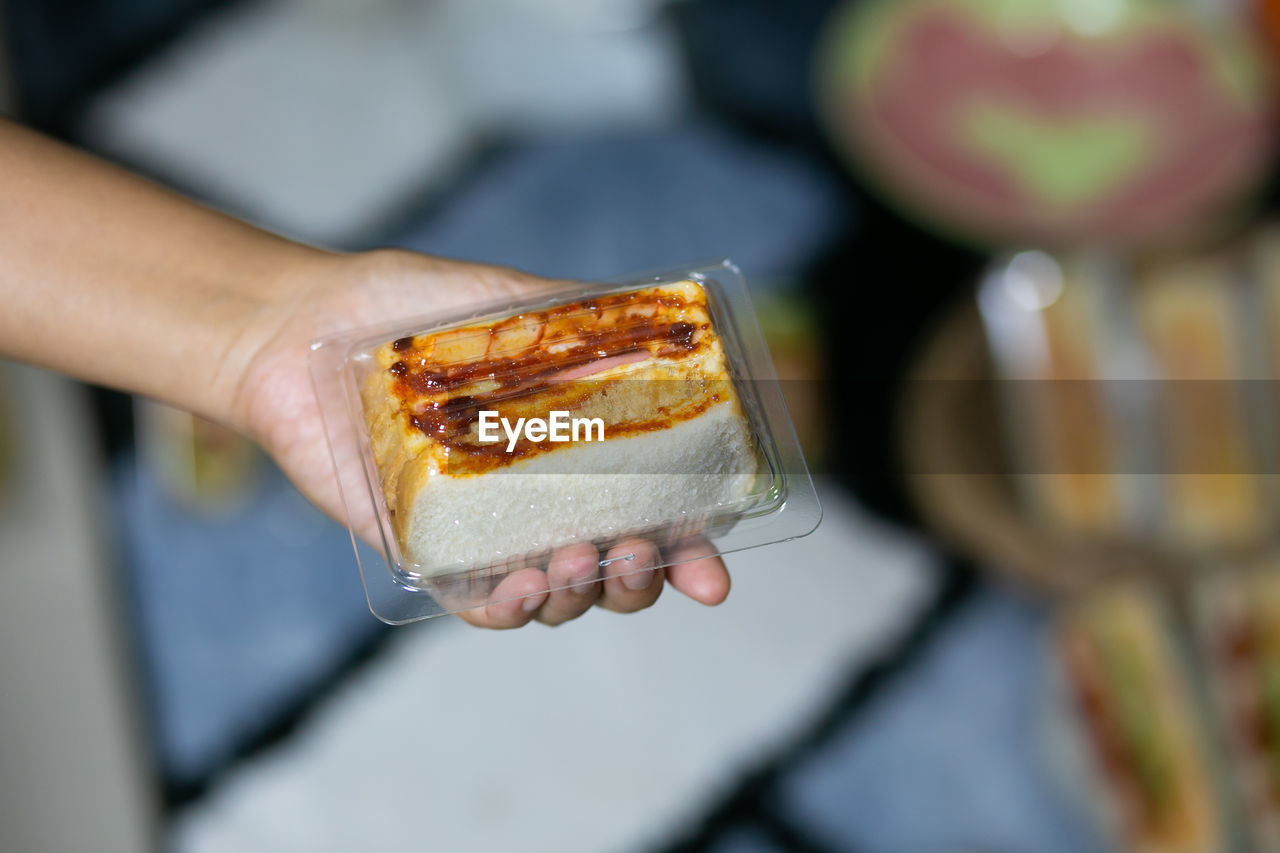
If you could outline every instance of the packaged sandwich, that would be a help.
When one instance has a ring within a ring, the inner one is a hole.
[[[1268,565],[1207,575],[1199,582],[1194,594],[1194,615],[1202,658],[1210,679],[1215,709],[1231,758],[1237,790],[1244,805],[1255,846],[1261,850],[1280,851],[1280,564],[1273,557]]]
[[[1153,419],[1155,444],[1163,450],[1164,533],[1171,544],[1202,549],[1256,545],[1268,531],[1270,511],[1257,411],[1250,406],[1251,380],[1263,377],[1262,368],[1250,346],[1257,343],[1248,320],[1244,290],[1249,284],[1229,257],[1208,256],[1153,263],[1139,270],[1134,282],[1134,301],[1139,333],[1151,360],[1158,393]]]
[[[668,563],[794,538],[817,527],[820,511],[739,271],[727,263],[620,284],[582,285],[520,303],[483,306],[464,316],[410,318],[391,327],[348,330],[313,344],[312,371],[354,538],[369,540],[387,566],[385,572],[361,559],[366,590],[374,613],[388,622],[403,622],[488,604],[499,581],[514,569],[545,568],[557,550],[586,542],[605,554],[614,545],[641,537],[659,547]]]
[[[995,365],[1015,475],[1036,515],[1050,527],[1067,536],[1112,539],[1142,527],[1141,493],[1133,473],[1136,463],[1123,407],[1136,402],[1123,381],[1134,374],[1123,350],[1123,301],[1112,281],[1117,272],[1103,260],[1083,255],[1054,257],[1038,252],[1026,252],[1001,261],[988,270],[979,292],[979,305]]]
[[[1074,787],[1117,850],[1168,853],[1215,852],[1229,849],[1232,831],[1218,786],[1218,768],[1203,731],[1185,666],[1169,633],[1165,610],[1149,589],[1134,585],[1117,585],[1067,607],[1056,620],[1051,647],[1058,689],[1054,698],[1054,743],[1061,747],[1058,769],[1073,768]]]

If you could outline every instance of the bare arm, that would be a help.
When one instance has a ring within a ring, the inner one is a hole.
[[[0,119],[0,185],[5,188],[0,223],[0,353],[78,376],[82,379],[162,399],[211,417],[226,420],[233,386],[240,369],[236,344],[258,310],[280,298],[300,271],[318,266],[332,256],[271,234],[194,203],[148,181]]]

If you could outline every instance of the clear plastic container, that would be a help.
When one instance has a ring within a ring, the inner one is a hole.
[[[591,545],[613,575],[632,558],[625,546],[642,540],[659,548],[657,568],[805,536],[817,527],[822,513],[739,270],[727,261],[609,284],[581,284],[522,301],[480,306],[464,314],[410,318],[398,324],[347,330],[313,342],[309,364],[370,606],[376,616],[394,625],[482,606],[504,599],[499,583],[516,570],[546,570],[556,552]]]

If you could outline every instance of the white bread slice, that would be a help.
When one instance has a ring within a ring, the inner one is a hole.
[[[400,506],[410,515],[400,539],[404,555],[419,565],[477,565],[580,542],[612,539],[631,533],[676,525],[684,534],[698,530],[715,510],[733,506],[749,495],[754,476],[752,441],[743,419],[730,402],[722,403],[694,418],[661,430],[602,442],[570,444],[554,453],[535,456],[483,475],[456,477],[437,474],[419,488],[410,488]]]

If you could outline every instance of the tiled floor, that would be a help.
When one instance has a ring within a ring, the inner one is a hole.
[[[63,376],[0,359],[0,608],[0,851],[86,850],[121,853],[146,850],[159,809],[151,787],[153,779],[144,761],[136,692],[119,601],[113,555],[106,547],[97,489],[99,462],[86,424],[89,420],[87,393]],[[68,819],[68,803],[75,803],[75,819]]]
[[[654,0],[561,0],[554,4],[524,0],[472,0],[325,2],[310,0],[259,0],[235,5],[206,20],[179,42],[102,95],[84,121],[84,134],[96,148],[164,177],[228,210],[301,239],[345,245],[378,224],[387,213],[440,183],[494,133],[568,127],[639,126],[667,120],[679,112],[684,92],[673,35],[646,14]]]
[[[379,636],[383,627],[369,615],[347,532],[306,502],[278,472],[264,464],[264,476],[240,504],[202,513],[180,506],[159,485],[152,471],[129,458],[117,467],[113,479],[115,519],[121,528],[143,672],[148,678],[152,738],[164,777],[172,790],[182,795],[229,761],[245,744],[263,736],[303,698],[333,677],[333,668]]]
[[[704,120],[665,128],[544,137],[517,145],[493,158],[433,216],[411,223],[394,237],[398,244],[424,252],[514,266],[551,277],[606,279],[729,256],[743,268],[755,289],[794,275],[837,234],[848,212],[830,173],[802,157],[746,139]]]
[[[728,604],[711,612],[671,595],[651,611],[625,618],[599,611],[556,631],[536,626],[517,635],[474,631],[453,620],[438,627],[397,629],[392,649],[352,680],[286,743],[241,766],[178,820],[179,849],[194,853],[349,850],[357,840],[369,849],[397,849],[411,836],[440,850],[629,850],[664,843],[733,789],[739,777],[801,735],[852,672],[895,639],[930,598],[934,575],[929,553],[867,518],[835,490],[824,490],[825,524],[805,540],[734,555],[736,586]]]
[[[777,791],[779,810],[833,850],[940,850],[1036,851],[1040,853],[1086,853],[1101,849],[1099,841],[1083,828],[1080,816],[1069,811],[1049,764],[1041,703],[1047,701],[1043,642],[1044,614],[1032,604],[996,590],[983,590],[936,639],[934,646],[856,717],[850,718],[816,755],[792,768],[780,781]]]

